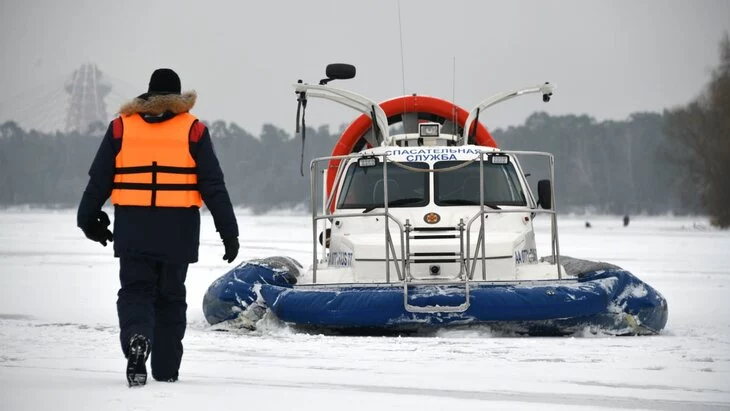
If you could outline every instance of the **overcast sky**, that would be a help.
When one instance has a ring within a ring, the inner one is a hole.
[[[403,94],[397,0],[339,1],[335,0],[247,1],[19,1],[0,0],[0,51],[2,71],[0,78],[0,118],[31,116],[35,108],[20,110],[19,101],[48,98],[62,105],[63,93],[54,91],[82,63],[93,62],[112,79],[116,92],[108,100],[110,117],[121,101],[146,91],[150,73],[157,67],[171,67],[179,73],[184,89],[195,89],[200,96],[193,113],[208,121],[220,119],[236,123],[257,135],[263,123],[272,123],[293,133],[296,104],[291,84],[300,78],[313,83],[322,78],[327,62],[348,62],[357,66],[357,79],[332,83],[380,101]],[[406,92],[452,99],[467,110],[492,93],[549,81],[559,86],[553,101],[544,105],[538,96],[508,103],[484,114],[481,118],[490,129],[519,124],[533,111],[544,110],[553,114],[587,114],[600,119],[624,119],[634,111],[655,111],[685,103],[698,95],[718,61],[718,44],[725,30],[730,32],[730,1],[518,1],[400,0]],[[307,114],[308,125],[349,123],[357,114],[325,100],[310,101]]]

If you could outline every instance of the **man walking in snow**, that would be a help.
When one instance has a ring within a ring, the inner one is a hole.
[[[151,352],[152,377],[157,381],[176,382],[183,353],[182,342],[186,327],[186,296],[185,281],[188,265],[198,260],[200,221],[199,209],[204,201],[210,211],[225,248],[223,259],[230,263],[236,258],[239,248],[237,222],[207,127],[189,112],[197,101],[195,92],[181,93],[180,79],[173,70],[164,68],[153,71],[148,91],[121,107],[120,116],[111,122],[89,170],[90,178],[80,203],[76,222],[88,238],[105,246],[108,241],[114,241],[114,252],[120,263],[120,287],[117,303],[122,351],[127,359],[127,379],[130,386],[145,385],[147,376],[146,359]],[[108,229],[110,221],[102,206],[110,196],[115,207],[114,234]]]

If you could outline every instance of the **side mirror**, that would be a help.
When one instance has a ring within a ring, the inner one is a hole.
[[[327,65],[326,70],[326,78],[321,80],[319,84],[322,85],[326,85],[329,81],[336,80],[343,80],[355,78],[356,70],[355,66],[349,64],[341,63],[334,63]]]
[[[545,209],[552,209],[552,195],[551,180],[539,180],[537,189],[538,193],[538,205]]]
[[[355,66],[349,64],[339,63],[335,63],[327,65],[326,70],[326,75],[329,79],[336,80],[341,80],[350,79],[354,78],[356,74],[356,70]]]

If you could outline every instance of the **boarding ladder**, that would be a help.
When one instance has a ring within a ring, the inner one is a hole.
[[[464,241],[465,225],[462,218],[457,226],[425,227],[414,227],[407,218],[404,226],[405,236],[405,253],[403,282],[404,292],[404,306],[407,311],[416,313],[463,312],[470,307],[470,288]],[[426,284],[464,285],[464,302],[458,305],[436,306],[417,306],[409,303],[409,286]],[[440,263],[459,263],[459,272],[454,276],[445,278],[440,276],[436,277],[429,266],[429,277],[417,277],[412,274],[411,268],[413,264],[438,264]],[[415,252],[411,251],[411,243],[435,239],[457,239],[459,244],[459,251]]]

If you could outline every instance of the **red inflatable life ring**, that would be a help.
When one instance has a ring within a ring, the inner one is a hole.
[[[455,118],[458,126],[463,128],[469,113],[462,108],[446,100],[428,96],[409,95],[390,99],[379,104],[388,118],[406,113],[423,113],[435,115],[447,119]],[[364,113],[349,125],[335,145],[331,155],[338,156],[351,154],[359,142],[362,147],[361,139],[371,127],[371,118]],[[474,139],[477,145],[493,147],[498,147],[488,130],[479,122],[476,128]],[[327,186],[327,195],[330,195],[340,163],[340,159],[333,159],[328,163]],[[331,208],[334,210],[335,198]]]

